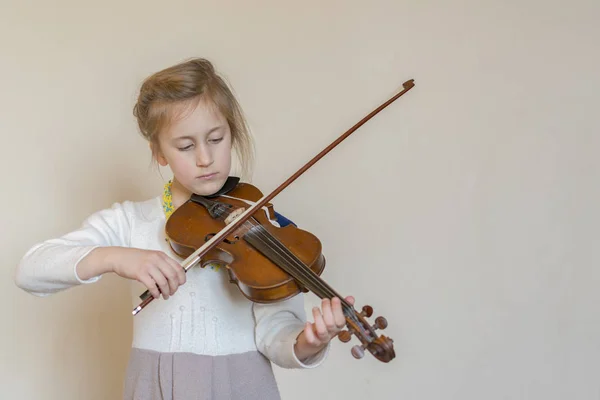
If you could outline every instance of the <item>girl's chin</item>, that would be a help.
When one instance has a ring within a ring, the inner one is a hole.
[[[209,181],[203,182],[197,182],[199,181],[194,182],[194,186],[192,192],[198,195],[203,196],[211,195],[215,193],[221,189],[225,183],[225,181],[221,179],[214,179]]]

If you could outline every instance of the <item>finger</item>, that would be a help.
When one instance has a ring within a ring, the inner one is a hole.
[[[318,307],[314,307],[313,309],[314,325],[316,333],[317,338],[321,340],[322,341],[326,341],[329,336],[322,316],[320,311]]]
[[[355,300],[353,296],[347,296],[345,299],[350,305],[354,305],[355,304]]]
[[[179,286],[182,285],[186,282],[186,273],[184,268],[176,261],[172,258],[167,255],[168,254],[163,253],[164,258],[167,262],[174,272],[178,282]]]
[[[177,276],[177,274],[170,261],[171,261],[170,257],[163,252],[158,252],[158,256],[157,265],[161,271],[168,281],[170,289],[170,295],[173,295],[179,286],[179,279]]]
[[[149,274],[145,274],[139,278],[140,282],[145,285],[148,289],[149,291],[155,299],[160,297],[160,292],[157,286],[155,281],[153,280]]]
[[[157,266],[163,275],[167,280],[170,295],[173,295],[177,289],[179,285],[179,281],[175,272],[169,263],[165,261],[158,263]]]
[[[332,305],[334,318],[336,327],[339,328],[343,328],[345,325],[346,321],[343,312],[340,299],[336,297],[332,301]]]
[[[172,263],[177,275],[180,285],[182,285],[186,283],[187,279],[186,272],[184,268],[178,263],[174,260],[170,258],[169,259]]]
[[[306,321],[304,330],[305,338],[306,342],[311,345],[316,347],[319,343],[319,342],[314,332],[312,324]]]
[[[163,275],[159,268],[155,266],[156,267],[150,268],[148,272],[154,281],[155,281],[159,288],[165,300],[168,299],[169,295],[169,286],[167,280]]]
[[[334,332],[336,329],[335,321],[332,308],[332,302],[326,298],[322,300],[322,312],[324,323],[326,327],[329,332]]]

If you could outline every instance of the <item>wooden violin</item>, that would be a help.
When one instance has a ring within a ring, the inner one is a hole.
[[[277,215],[269,201],[338,144],[363,124],[414,86],[414,80],[403,83],[403,90],[374,110],[321,152],[266,197],[259,189],[249,183],[240,183],[238,178],[230,177],[220,191],[210,196],[192,195],[190,199],[175,210],[166,222],[166,233],[173,251],[186,260],[181,263],[185,271],[197,264],[204,266],[211,263],[225,265],[229,274],[230,282],[236,284],[245,297],[254,302],[263,303],[278,302],[309,291],[321,298],[339,297],[348,328],[337,335],[342,342],[349,342],[353,333],[362,343],[353,347],[351,353],[356,358],[363,358],[365,349],[379,360],[386,363],[395,358],[393,340],[375,332],[387,328],[387,320],[383,317],[376,317],[374,327],[366,320],[373,314],[373,308],[365,304],[360,313],[320,277],[325,267],[325,261],[320,240],[310,232],[300,229],[293,224],[281,228],[272,223]],[[134,316],[154,299],[148,290],[140,296],[142,302],[131,312]]]

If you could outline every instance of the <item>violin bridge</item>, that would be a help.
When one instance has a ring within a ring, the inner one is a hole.
[[[245,208],[239,208],[231,212],[225,220],[225,224],[229,224],[232,222],[240,215],[245,211]]]

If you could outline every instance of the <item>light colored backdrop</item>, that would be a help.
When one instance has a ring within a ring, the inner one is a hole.
[[[369,303],[391,323],[386,333],[394,339],[398,358],[386,366],[369,357],[357,362],[350,355],[350,346],[336,342],[327,364],[312,371],[276,371],[284,399],[545,399],[599,399],[600,335],[598,248],[599,241],[598,94],[600,89],[597,15],[600,9],[597,1],[372,1],[246,2],[76,1],[3,1],[1,14],[0,127],[2,158],[0,298],[3,309],[0,349],[0,385],[3,399],[119,399],[131,332],[130,301],[125,282],[109,277],[96,284],[39,300],[16,289],[11,277],[22,254],[36,242],[76,228],[87,215],[116,201],[145,199],[160,192],[164,179],[150,168],[149,151],[137,132],[131,110],[140,81],[151,72],[192,56],[208,56],[231,81],[247,113],[257,140],[258,160],[253,182],[267,193],[331,141],[400,88],[403,81],[414,77],[417,86],[351,137],[275,199],[276,208],[322,239],[328,264],[324,277],[342,293],[355,295],[359,304]],[[316,301],[309,295],[307,309]]]

